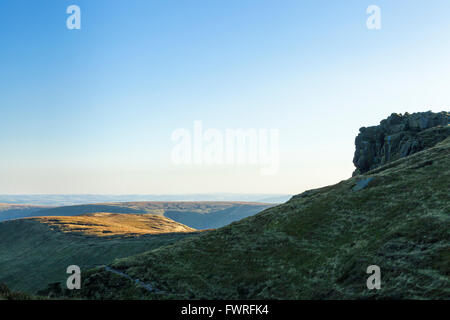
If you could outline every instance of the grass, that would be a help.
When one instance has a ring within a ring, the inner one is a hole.
[[[29,300],[35,298],[27,294],[20,292],[14,292],[9,289],[5,284],[1,283],[0,284],[0,301],[3,300]]]
[[[286,203],[266,210],[258,214],[217,230],[198,235],[137,255],[114,260],[112,267],[168,293],[164,296],[155,296],[139,289],[130,281],[120,280],[98,268],[83,273],[83,286],[77,297],[92,299],[104,298],[113,299],[295,299],[450,299],[450,137],[436,146],[367,173],[324,188],[312,190],[296,196]],[[374,264],[381,267],[382,290],[368,290],[366,268]],[[359,180],[373,178],[365,188],[355,192],[353,188]]]

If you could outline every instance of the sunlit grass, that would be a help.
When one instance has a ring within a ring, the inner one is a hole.
[[[182,232],[193,232],[197,230],[186,226],[169,219],[162,216],[147,214],[138,215],[130,214],[96,213],[92,214],[69,217],[49,217],[31,218],[59,229],[64,232],[74,232],[93,236],[140,235],[162,234]]]

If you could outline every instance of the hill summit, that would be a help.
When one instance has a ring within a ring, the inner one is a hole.
[[[29,218],[51,226],[57,228],[63,232],[74,233],[79,233],[84,235],[103,236],[128,236],[164,234],[173,233],[194,232],[196,230],[162,216],[150,214],[142,214],[138,215],[128,214],[104,213],[94,213],[70,217],[64,216]]]

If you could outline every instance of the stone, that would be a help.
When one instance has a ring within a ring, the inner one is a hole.
[[[362,174],[391,162],[431,147],[442,141],[450,135],[450,113],[445,111],[437,113],[427,112],[398,114],[394,113],[386,119],[382,120],[378,126],[362,127],[355,141],[356,150],[355,151],[353,162],[356,168],[352,176]]]
[[[352,189],[354,192],[359,191],[367,187],[372,180],[375,179],[372,177],[370,177],[366,179],[359,180],[356,184]]]

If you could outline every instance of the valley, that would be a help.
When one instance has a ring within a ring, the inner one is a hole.
[[[0,223],[0,283],[4,283],[12,290],[16,290],[31,294],[46,287],[49,283],[63,283],[66,278],[65,267],[74,264],[79,266],[82,270],[111,263],[113,259],[141,253],[191,237],[201,233],[200,229],[213,229],[257,213],[274,205],[268,204],[240,202],[125,202],[119,203],[92,204],[56,207],[11,204],[0,206],[0,216],[5,220]]]
[[[125,257],[161,247],[196,235],[197,231],[166,218],[150,215],[132,216],[126,215],[107,214],[94,216],[77,216],[71,221],[69,217],[31,218],[8,221],[0,223],[0,283],[4,283],[12,290],[25,292],[31,294],[46,287],[49,283],[63,283],[67,279],[66,268],[70,265],[77,265],[83,270],[99,265],[108,264],[118,257]]]

